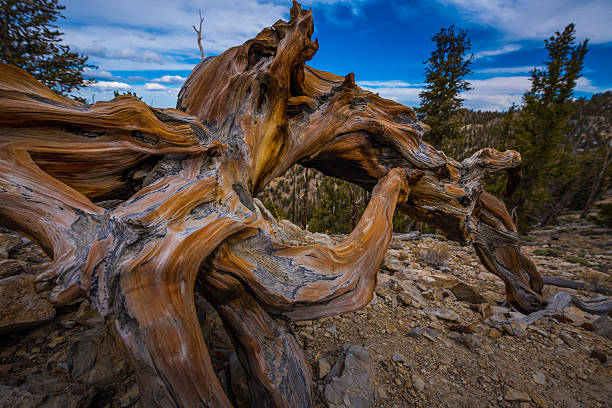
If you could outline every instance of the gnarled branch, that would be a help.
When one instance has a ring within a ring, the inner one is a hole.
[[[130,95],[88,105],[59,97],[20,69],[0,63],[0,223],[35,239],[53,259],[45,278],[56,282],[53,300],[59,304],[86,295],[101,314],[113,319],[134,362],[143,403],[149,406],[230,406],[214,373],[194,309],[195,288],[216,306],[235,342],[253,394],[266,406],[312,406],[310,369],[285,320],[310,319],[350,311],[365,305],[371,298],[377,271],[392,234],[392,218],[395,208],[434,226],[451,239],[473,245],[487,269],[505,281],[508,299],[528,313],[546,306],[540,295],[542,281],[534,264],[520,247],[516,229],[502,202],[482,190],[487,174],[503,169],[515,174],[522,160],[517,152],[486,148],[460,163],[422,140],[428,127],[417,120],[413,110],[357,87],[353,74],[340,77],[305,65],[320,46],[311,39],[314,28],[311,14],[294,1],[289,22],[279,21],[252,39],[217,56],[207,58],[195,68],[181,89],[176,109],[154,109]],[[312,245],[286,246],[287,233],[261,211],[253,198],[266,184],[298,162],[361,186],[373,193],[362,220],[345,240],[333,246]]]

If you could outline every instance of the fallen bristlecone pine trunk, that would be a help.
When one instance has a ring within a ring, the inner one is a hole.
[[[422,140],[426,127],[416,120],[413,110],[357,87],[353,74],[341,77],[305,66],[319,47],[311,38],[313,27],[312,14],[294,3],[289,22],[280,21],[240,46],[200,62],[182,87],[176,109],[153,109],[133,96],[120,96],[110,101],[87,105],[60,97],[16,67],[0,64],[0,224],[36,242],[51,260],[42,266],[36,279],[15,282],[16,293],[30,293],[38,284],[52,287],[50,297],[29,302],[51,302],[47,312],[5,328],[6,332],[23,329],[51,319],[54,310],[84,297],[117,331],[134,367],[141,400],[148,407],[226,407],[232,405],[214,371],[198,318],[193,296],[203,297],[215,308],[235,347],[255,407],[313,406],[311,369],[289,325],[290,321],[317,319],[359,309],[370,301],[376,282],[376,274],[392,236],[392,216],[396,209],[437,227],[447,238],[472,245],[485,268],[504,280],[508,301],[524,313],[536,312],[547,306],[541,295],[543,283],[536,267],[520,246],[516,229],[503,203],[482,189],[487,174],[508,169],[514,184],[521,161],[519,153],[486,148],[458,163]],[[295,231],[273,220],[253,197],[270,181],[297,163],[355,183],[372,192],[369,204],[354,231],[339,243],[287,245],[296,240]]]

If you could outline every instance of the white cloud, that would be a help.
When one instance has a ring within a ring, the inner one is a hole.
[[[93,69],[89,67],[84,67],[83,71],[83,75],[87,77],[101,78],[105,78],[109,79],[113,77],[112,73],[102,70]]]
[[[593,85],[591,80],[585,77],[580,77],[576,82],[576,86],[575,90],[579,92],[596,93],[602,93],[610,90],[612,88],[606,87],[600,87]]]
[[[114,58],[123,59],[142,62],[150,62],[158,64],[163,63],[163,59],[161,55],[156,52],[150,51],[144,51],[138,52],[130,48],[120,49],[116,54],[113,55]]]
[[[358,81],[357,84],[363,87],[406,87],[423,86],[419,83],[417,84],[409,83],[404,81],[396,80],[390,81]]]
[[[91,57],[91,61],[106,70],[192,69],[194,65],[187,59],[200,59],[195,33],[190,25],[198,23],[198,8],[202,8],[204,23],[203,45],[206,55],[220,53],[253,37],[265,27],[282,18],[287,19],[289,12],[289,4],[277,4],[264,0],[208,0],[203,7],[201,0],[183,0],[179,3],[162,0],[116,0],[96,1],[66,0],[65,20],[60,21],[61,29],[65,33],[64,41],[76,50]]]
[[[362,15],[362,11],[361,9],[364,4],[369,2],[372,0],[302,0],[300,2],[303,8],[308,8],[310,7],[323,5],[324,6],[336,6],[341,5],[346,7],[350,9],[351,13],[356,16]],[[328,18],[330,17],[328,14]]]
[[[589,38],[592,43],[603,43],[612,41],[612,31],[609,26],[612,19],[612,7],[609,0],[584,0],[580,1],[570,0],[541,1],[529,0],[437,0],[442,3],[454,5],[468,19],[478,24],[492,27],[501,31],[505,36],[507,40],[534,39],[541,40],[550,36],[556,31],[562,31],[566,25],[573,22],[576,26],[578,38]]]
[[[413,84],[399,80],[391,80],[389,81],[358,81],[357,84],[366,90],[377,93],[382,97],[390,99],[409,106],[419,105],[419,94],[422,90],[422,84]]]
[[[469,80],[473,89],[467,92],[462,93],[461,97],[465,100],[466,107],[483,110],[505,110],[514,103],[521,103],[523,92],[531,87],[530,77],[526,76],[500,76],[487,79]],[[409,106],[415,106],[420,104],[419,94],[423,89],[420,85],[412,84],[403,81],[397,80],[395,81],[365,81],[357,82],[357,84],[370,91],[377,93],[381,96]],[[376,86],[368,86],[365,84],[376,84]]]
[[[477,59],[501,55],[517,51],[522,47],[517,44],[507,44],[500,48],[491,50],[487,50],[479,52],[474,54],[474,59]]]
[[[543,66],[519,66],[515,67],[502,67],[490,68],[480,69],[475,71],[476,73],[489,74],[511,74],[524,73],[528,73],[535,68],[539,69],[543,69]]]
[[[123,82],[111,81],[100,81],[93,83],[89,83],[88,88],[105,91],[112,90],[127,90],[132,88],[132,86],[128,84]]]
[[[164,91],[168,89],[167,87],[158,83],[145,83],[144,88],[145,90],[154,91]]]
[[[150,80],[153,82],[166,83],[173,83],[175,84],[182,83],[187,79],[183,77],[178,75],[164,75],[164,76]]]
[[[509,108],[513,103],[520,104],[522,100],[522,96],[525,91],[531,87],[530,76],[500,76],[486,79],[470,80],[470,84],[473,89],[462,94],[462,97],[465,101],[465,106],[472,109],[489,110],[501,111]]]

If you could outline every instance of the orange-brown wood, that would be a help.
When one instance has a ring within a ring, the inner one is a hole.
[[[279,21],[244,44],[201,62],[192,72],[179,94],[177,109],[155,109],[128,95],[90,105],[59,97],[20,69],[0,63],[0,223],[31,238],[53,259],[39,279],[55,283],[51,301],[61,304],[86,295],[101,314],[113,319],[133,359],[143,403],[148,406],[194,406],[225,407],[231,405],[214,374],[194,308],[195,289],[217,308],[235,343],[257,406],[284,407],[312,407],[311,371],[286,320],[311,319],[358,309],[371,299],[377,271],[392,235],[392,218],[395,208],[433,225],[450,238],[474,246],[485,267],[505,281],[508,298],[525,312],[543,308],[542,281],[534,264],[520,248],[517,231],[502,202],[482,190],[487,174],[504,169],[516,176],[521,160],[519,153],[486,148],[459,163],[422,140],[428,126],[418,121],[412,109],[357,87],[353,74],[339,76],[305,66],[320,46],[310,39],[314,29],[312,14],[294,3],[289,22]],[[287,246],[292,234],[267,216],[253,195],[297,162],[370,189],[372,198],[354,231],[341,242],[329,247],[319,245]]]

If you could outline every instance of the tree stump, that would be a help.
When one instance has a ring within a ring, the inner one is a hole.
[[[312,407],[312,373],[287,321],[325,317],[358,309],[371,300],[378,269],[392,235],[392,216],[396,209],[434,226],[449,238],[473,246],[485,267],[505,281],[508,299],[526,313],[546,306],[540,296],[542,281],[533,262],[520,248],[517,231],[503,203],[482,189],[487,174],[504,169],[516,177],[521,161],[520,153],[486,148],[459,163],[422,140],[428,127],[417,120],[412,109],[357,87],[352,73],[341,77],[304,65],[318,50],[318,41],[312,41],[313,15],[294,2],[289,22],[279,21],[242,45],[205,59],[194,69],[181,90],[176,109],[154,109],[132,96],[119,96],[110,101],[88,105],[60,97],[20,69],[0,64],[0,224],[36,241],[52,260],[38,279],[56,283],[51,301],[58,305],[86,296],[102,315],[112,318],[133,360],[142,400],[146,406],[227,407],[231,405],[215,376],[194,308],[195,289],[216,307],[237,348],[239,358],[247,373],[252,400],[260,407]],[[353,232],[337,245],[287,246],[291,234],[270,218],[254,196],[269,182],[297,163],[349,181],[372,192],[371,200]]]

